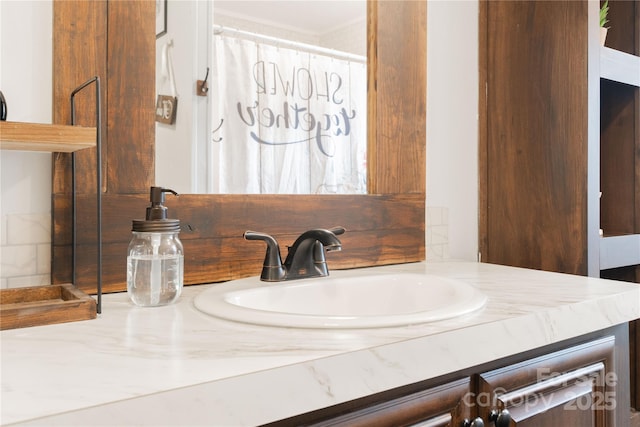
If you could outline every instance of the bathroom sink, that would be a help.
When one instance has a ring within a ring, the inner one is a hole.
[[[257,277],[236,280],[217,285],[200,294],[195,300],[196,307],[206,314],[238,322],[285,327],[316,328],[370,328],[398,326],[430,322],[464,315],[482,308],[486,301],[486,297],[469,284],[443,277],[414,273],[402,273],[364,274],[359,270],[331,271],[329,277],[270,283],[263,282]]]

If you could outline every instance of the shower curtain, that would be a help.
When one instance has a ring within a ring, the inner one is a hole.
[[[215,193],[312,194],[366,193],[366,62],[349,61],[326,55],[283,47],[222,34],[214,35],[212,80],[210,86],[212,101],[209,182],[210,190]]]

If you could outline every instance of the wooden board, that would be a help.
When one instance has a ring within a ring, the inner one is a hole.
[[[61,125],[27,123],[15,122],[0,122],[0,149],[7,150],[38,151],[47,152],[72,152],[96,146],[96,127],[85,127]]]
[[[10,329],[83,320],[96,319],[96,303],[94,299],[70,284],[62,284],[0,290],[0,330]]]
[[[402,195],[325,195],[321,198],[310,195],[297,195],[294,200],[290,195],[182,195],[167,202],[170,217],[182,220],[180,238],[184,246],[184,284],[208,283],[258,275],[264,259],[266,247],[263,243],[245,241],[242,236],[247,229],[268,233],[279,241],[282,254],[286,257],[286,246],[292,244],[298,235],[311,228],[346,227],[346,233],[340,236],[343,251],[327,253],[329,270],[420,261],[425,258],[424,194]],[[102,282],[105,293],[126,290],[126,257],[128,244],[131,238],[131,220],[142,217],[148,202],[148,194],[117,196],[105,194],[102,199],[103,216],[102,229]],[[52,283],[73,283],[87,293],[96,293],[96,281],[97,237],[93,221],[79,221],[76,232],[78,237],[76,276],[72,281],[72,244],[70,224],[54,226],[53,263],[56,268],[52,275]],[[78,218],[95,218],[95,195],[79,195],[77,199]],[[71,209],[71,205],[55,196],[55,217],[63,217]]]

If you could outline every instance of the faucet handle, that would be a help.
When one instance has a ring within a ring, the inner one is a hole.
[[[243,233],[243,237],[247,240],[260,240],[265,241],[273,239],[273,237],[265,233],[248,230]]]
[[[243,235],[245,240],[259,240],[263,241],[267,244],[267,248],[263,265],[261,276],[261,280],[270,282],[283,280],[286,275],[286,272],[283,266],[278,243],[275,238],[265,233],[252,231],[245,231]]]
[[[339,235],[344,234],[346,230],[344,227],[338,226],[336,227],[330,228],[328,231],[332,232],[335,235]]]

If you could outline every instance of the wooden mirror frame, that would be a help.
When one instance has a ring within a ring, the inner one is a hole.
[[[167,201],[170,216],[181,219],[185,259],[185,284],[217,282],[259,274],[266,249],[263,244],[242,240],[243,231],[251,229],[273,234],[284,247],[309,228],[343,226],[348,230],[342,237],[343,251],[328,253],[329,268],[348,268],[420,261],[425,259],[426,115],[426,2],[389,2],[370,0],[367,7],[368,31],[368,195],[185,195]],[[70,124],[69,95],[74,88],[94,75],[100,76],[103,87],[102,275],[104,292],[126,290],[126,258],[132,219],[144,217],[150,186],[154,184],[155,105],[155,1],[53,1],[53,39],[54,123]],[[95,184],[95,150],[76,155],[77,199],[77,259],[75,285],[88,292],[95,292],[97,255]],[[71,155],[56,153],[53,160],[52,231],[52,283],[72,281]],[[76,97],[77,123],[94,126],[93,98],[89,93],[85,99]]]

